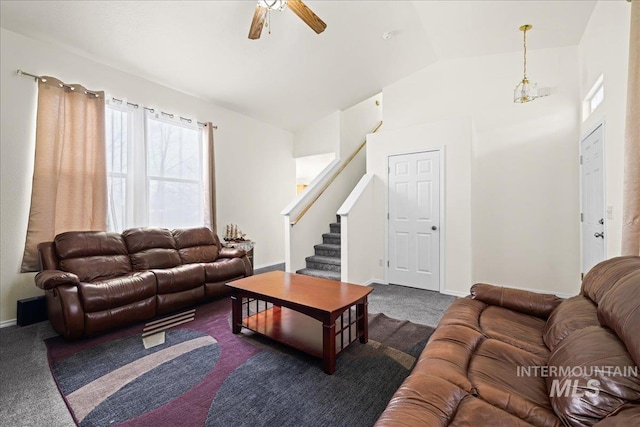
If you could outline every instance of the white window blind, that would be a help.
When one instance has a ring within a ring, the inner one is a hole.
[[[203,168],[204,160],[202,132],[197,126],[156,113],[152,113],[129,106],[123,101],[124,106],[108,103],[106,110],[107,172],[108,178],[108,230],[120,232],[128,228],[143,226],[174,228],[202,226],[204,222],[203,191]]]

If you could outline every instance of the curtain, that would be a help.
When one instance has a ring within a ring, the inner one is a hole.
[[[622,251],[622,255],[640,255],[640,1],[631,1],[631,13],[627,97],[627,103],[624,156],[625,156],[623,198]]]
[[[204,169],[205,173],[204,183],[205,189],[204,193],[205,197],[205,201],[204,205],[205,209],[205,226],[209,227],[213,232],[217,233],[216,193],[215,168],[214,132],[215,128],[211,122],[207,122],[204,126],[203,133],[205,148],[205,165]]]
[[[40,242],[51,241],[57,234],[68,231],[106,230],[107,194],[105,148],[105,105],[103,92],[91,92],[79,85],[67,85],[54,78],[43,77],[38,79],[38,95],[35,158],[31,202],[23,261],[21,268],[22,272],[35,271],[39,269],[37,246]]]

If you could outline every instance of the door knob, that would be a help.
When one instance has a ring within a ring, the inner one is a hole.
[[[594,237],[599,238],[604,238],[604,232],[599,232],[601,233],[596,232],[594,235]]]
[[[435,225],[430,228],[434,231],[438,229],[437,228]]]

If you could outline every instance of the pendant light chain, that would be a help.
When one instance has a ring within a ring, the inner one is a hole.
[[[525,81],[527,79],[526,74],[526,70],[527,60],[526,56],[527,52],[526,43],[526,34],[527,30],[526,28],[523,32],[524,34],[523,38],[524,40],[523,44],[524,58],[523,65],[524,63],[524,69],[523,71]]]

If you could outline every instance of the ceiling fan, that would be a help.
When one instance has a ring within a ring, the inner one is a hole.
[[[319,34],[325,30],[326,24],[300,0],[259,0],[255,10],[249,33],[249,39],[259,39],[261,35],[262,30],[265,25],[265,21],[272,10],[280,11],[287,7],[306,23],[309,27]]]

